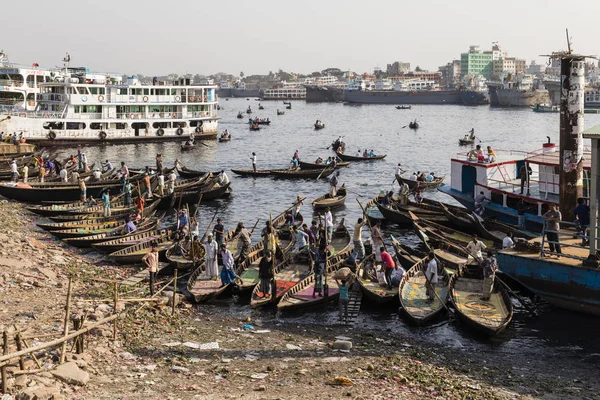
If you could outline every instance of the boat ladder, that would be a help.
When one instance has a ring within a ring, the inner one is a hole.
[[[142,282],[149,277],[149,273],[147,268],[143,268],[141,271],[125,279],[118,284],[124,286],[133,286],[138,284]],[[160,262],[158,268],[158,273],[164,268],[169,265],[168,263]]]
[[[344,315],[339,322],[343,325],[354,325],[358,316],[360,309],[362,298],[362,291],[358,288],[351,288],[348,293],[349,295],[348,314],[347,319]]]
[[[503,165],[505,164],[501,164],[497,166],[498,172],[499,170],[501,177],[502,175],[502,180],[506,183],[512,183],[512,179],[510,179],[510,175],[506,169],[507,168]]]

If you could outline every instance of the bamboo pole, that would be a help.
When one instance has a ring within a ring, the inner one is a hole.
[[[22,350],[22,345],[18,335],[15,335],[14,339],[16,344],[17,348],[18,351]],[[23,356],[20,356],[19,361],[19,366],[21,370],[25,370],[25,361]]]
[[[97,327],[112,321],[118,317],[117,313],[112,315],[97,322],[87,327],[71,333],[58,339],[36,346],[32,347],[10,354],[6,354],[0,357],[0,366],[4,366],[8,364],[7,360],[8,361],[18,357],[22,355],[28,354],[49,348],[50,347],[64,343],[71,339],[72,339]]]
[[[27,338],[23,337],[20,332],[16,325],[13,325],[17,335],[23,343],[26,348],[28,348],[30,347],[28,341],[27,343]],[[30,355],[38,367],[38,368],[42,368],[41,364],[33,352]],[[57,336],[55,335],[53,334],[53,336]]]
[[[172,307],[172,315],[176,314],[175,313],[176,302],[177,286],[178,270],[175,268],[173,284],[173,288]]]
[[[0,370],[1,377],[2,381],[2,393],[5,394],[7,393],[7,381],[6,366],[7,365],[3,364]],[[8,336],[6,331],[4,331],[3,334],[3,354],[5,357],[8,353]]]
[[[46,370],[42,368],[37,368],[39,369],[27,370],[21,370],[15,371],[13,372],[13,376],[26,375],[30,374],[34,374],[46,371]]]
[[[116,315],[117,309],[117,304],[119,299],[118,294],[118,282],[114,282],[114,294],[113,313],[115,313]],[[113,341],[116,341],[117,337],[117,322],[116,318],[113,322]]]
[[[67,336],[69,332],[69,319],[71,303],[72,293],[72,278],[69,278],[67,297],[67,301],[65,309],[64,327],[63,336]],[[65,360],[66,352],[66,341],[62,342],[62,346],[59,364],[63,364]]]

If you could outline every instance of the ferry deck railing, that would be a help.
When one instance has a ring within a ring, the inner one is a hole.
[[[542,235],[540,257],[546,257],[550,255],[554,255],[560,257],[565,257],[583,261],[586,260],[589,253],[589,246],[587,245],[568,243],[560,238],[565,239],[569,238],[574,239],[578,238],[582,240],[582,242],[589,243],[590,236],[587,233],[589,228],[576,223],[564,221],[559,222],[559,227],[567,227],[567,231],[560,229],[558,231],[548,229],[548,221],[544,221]],[[559,253],[555,251],[545,250],[545,244],[556,246],[583,249],[584,251],[581,256],[564,252]],[[547,233],[557,233],[558,241],[550,241],[547,237]]]

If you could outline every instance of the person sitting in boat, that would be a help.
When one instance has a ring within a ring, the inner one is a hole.
[[[361,157],[361,153],[360,149],[353,155],[356,157]]]
[[[381,201],[381,204],[386,207],[391,205],[392,204],[393,196],[393,191],[389,191],[383,198]]]
[[[424,177],[422,173],[419,171],[415,174],[417,175],[416,179],[419,183],[420,182],[424,181]]]
[[[496,154],[494,151],[491,146],[487,146],[487,151],[488,155],[486,159],[486,160],[488,163],[492,163],[496,161]]]
[[[85,205],[88,207],[96,206],[97,204],[96,200],[92,197],[94,196],[88,196],[90,197],[86,200]]]
[[[419,181],[414,191],[414,200],[417,204],[421,204],[422,200],[423,200],[422,191],[423,190],[421,185]]]
[[[293,225],[294,221],[294,219],[291,211],[286,211],[285,216],[285,225],[289,226]]]
[[[434,172],[430,172],[426,177],[426,182],[433,182],[435,181],[435,177]]]
[[[415,172],[413,172],[409,179],[413,181],[417,181],[418,177],[417,173]]]
[[[189,252],[184,248],[183,244],[183,240],[178,240],[175,245],[175,247],[173,253],[175,255],[180,256],[184,256]]]
[[[323,159],[320,157],[318,157],[315,162],[315,164],[323,164]],[[329,159],[328,157],[328,161],[329,163]]]
[[[365,149],[362,155],[362,157],[366,158],[369,157],[369,153],[367,149]]]
[[[298,159],[293,157],[290,163],[290,170],[294,170],[298,169]]]
[[[343,144],[337,148],[336,153],[337,154],[342,155],[340,154],[344,154],[344,150],[345,146]]]
[[[371,149],[371,151],[369,153],[369,157],[373,158],[374,156],[375,158],[375,154],[373,149]]]
[[[299,160],[299,151],[300,150],[296,149],[293,155],[293,159],[298,160]]]

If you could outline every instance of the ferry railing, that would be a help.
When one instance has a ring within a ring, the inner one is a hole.
[[[579,238],[585,243],[589,243],[590,236],[587,233],[589,228],[576,223],[564,221],[559,221],[559,228],[563,226],[576,229],[570,229],[566,232],[561,229],[557,230],[548,229],[548,221],[544,221],[542,235],[540,257],[546,257],[550,255],[554,255],[560,257],[565,257],[583,261],[586,260],[589,253],[589,246],[585,245],[568,243],[562,239],[570,238],[572,239]],[[545,249],[545,243],[556,250],[556,246],[563,247],[576,248],[585,250],[585,255],[579,256],[567,253],[548,250]],[[557,240],[549,240],[547,237],[547,233],[556,234]],[[580,232],[583,227],[583,234]]]
[[[0,86],[18,87],[22,87],[24,83],[23,81],[13,80],[0,80]]]

